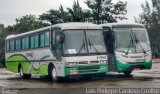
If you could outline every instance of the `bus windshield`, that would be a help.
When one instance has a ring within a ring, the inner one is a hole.
[[[148,34],[145,28],[114,28],[115,36],[115,47],[116,51],[131,53],[137,53],[135,52],[140,53],[145,52],[149,50],[150,50],[150,44],[148,36]]]
[[[93,53],[105,53],[106,51],[103,35],[103,34],[102,30],[66,30],[65,32],[64,30],[65,38],[63,46],[63,53],[66,54],[78,54]]]

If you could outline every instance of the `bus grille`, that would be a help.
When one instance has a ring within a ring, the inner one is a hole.
[[[83,73],[92,72],[98,72],[100,67],[101,66],[82,66],[78,67],[78,69],[79,73]]]
[[[145,62],[127,62],[130,64],[143,64]]]
[[[79,64],[98,64],[100,62],[98,61],[93,61],[87,62],[89,61],[82,61],[84,62],[79,62]]]
[[[130,58],[143,58],[143,56],[130,56]]]

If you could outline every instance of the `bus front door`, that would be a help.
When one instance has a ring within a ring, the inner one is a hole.
[[[111,30],[107,28],[108,29],[104,29],[104,35],[105,43],[107,51],[108,59],[108,68],[109,72],[115,72],[116,70],[115,56],[114,47],[114,34]]]

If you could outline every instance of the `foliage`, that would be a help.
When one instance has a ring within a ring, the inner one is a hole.
[[[60,5],[59,10],[59,14],[61,21],[59,22],[70,22],[71,21],[71,17],[68,12],[64,11],[64,9],[62,5]]]
[[[89,9],[84,10],[80,5],[78,0],[76,1],[74,1],[72,6],[71,8],[67,8],[67,11],[64,11],[64,9],[61,4],[58,10],[52,10],[54,9],[47,11],[49,12],[43,13],[40,17],[39,16],[40,20],[44,20],[50,22],[52,24],[60,23],[65,22],[77,22],[75,21],[81,22],[85,22],[85,21],[89,22],[98,23],[98,24],[102,23],[111,22],[116,22],[118,18],[119,19],[122,20],[127,18],[123,15],[126,15],[127,11],[126,8],[127,2],[124,2],[120,1],[115,4],[112,3],[112,0],[86,0],[85,3],[88,7]]]
[[[2,67],[2,65],[4,65],[5,56],[4,58],[5,54],[4,56],[4,35],[3,37],[4,33],[4,25],[2,23],[0,26],[0,63],[3,62],[3,63],[4,64],[0,64],[0,67]]]
[[[127,11],[126,8],[127,2],[123,3],[125,2],[120,1],[115,4],[112,3],[112,0],[88,0],[85,2],[91,11],[92,16],[95,22],[95,23],[99,24],[102,23],[111,22],[115,22],[118,20],[116,19],[120,19],[122,20],[127,18],[122,15],[126,15]]]
[[[72,8],[67,8],[67,11],[65,11],[62,5],[60,5],[59,10],[54,10],[52,9],[45,13],[44,13],[41,15],[39,17],[40,20],[44,20],[50,22],[52,24],[62,23],[67,22],[84,21],[85,19],[85,18],[90,16],[88,12],[89,11],[83,10],[82,9],[79,4],[79,1],[77,0],[77,2],[75,1],[74,0]]]
[[[160,1],[158,0],[152,0],[152,8],[151,6],[147,0],[145,2],[145,4],[140,5],[142,6],[143,14],[142,12],[139,16],[139,18],[136,18],[135,16],[135,22],[144,24],[144,26],[145,24],[148,30],[149,36],[151,41],[151,45],[156,47],[160,47],[160,42],[158,42],[160,39],[159,35],[160,37]]]
[[[16,20],[16,24],[12,26],[3,27],[5,26],[2,24],[0,26],[0,64],[1,62],[4,63],[5,57],[5,47],[4,49],[5,43],[5,39],[7,36],[8,35],[12,34],[16,34],[24,32],[27,32],[31,30],[37,29],[43,27],[50,25],[39,20],[37,20],[39,19],[35,17],[37,16],[31,15],[27,15],[20,18],[17,18]]]
[[[17,18],[16,21],[17,22],[15,26],[14,24],[14,31],[17,33],[27,32],[28,31],[40,28],[40,27],[44,27],[50,25],[46,23],[41,22],[43,21],[38,20],[38,17],[37,19],[35,15],[27,15],[20,18]]]
[[[86,10],[82,9],[82,7],[80,5],[78,0],[76,1],[78,2],[74,1],[73,4],[72,8],[67,8],[69,14],[71,18],[71,20],[69,21],[75,22],[79,21],[77,22],[83,22],[87,21],[88,22],[92,22],[93,20],[92,19],[92,15],[90,10]]]
[[[43,13],[42,15],[40,15],[39,19],[42,20],[44,20],[50,22],[51,24],[55,24],[60,22],[59,11],[58,10],[54,10],[53,9],[49,10],[47,13]]]
[[[3,24],[2,24],[0,24],[0,34],[2,30],[3,32],[4,26]]]
[[[4,65],[5,65],[4,61],[5,63],[5,57],[4,52],[5,54],[5,49],[3,48],[1,49],[0,50],[0,63],[3,63],[1,64],[0,65]],[[0,67],[1,67],[2,66],[0,66]]]

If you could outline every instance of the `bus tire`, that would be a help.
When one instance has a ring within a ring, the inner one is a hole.
[[[27,79],[31,78],[31,74],[24,74],[23,69],[23,67],[21,65],[19,69],[20,75],[23,79]]]
[[[132,71],[124,71],[124,75],[127,76],[131,76]]]
[[[49,75],[52,81],[56,82],[60,80],[60,77],[57,76],[56,69],[54,66],[51,66],[49,70]]]

